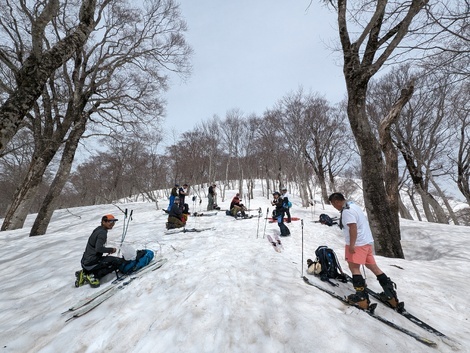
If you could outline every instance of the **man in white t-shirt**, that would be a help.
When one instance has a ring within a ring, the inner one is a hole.
[[[362,308],[367,309],[370,303],[366,289],[366,284],[360,270],[360,266],[364,265],[376,275],[378,280],[384,291],[380,294],[382,299],[388,302],[395,308],[398,304],[398,298],[395,290],[396,286],[377,265],[373,253],[373,238],[367,218],[360,207],[350,201],[346,201],[344,197],[341,193],[334,193],[329,196],[329,200],[332,206],[339,210],[341,214],[339,225],[342,230],[345,237],[345,258],[348,263],[353,279],[353,283],[356,293],[347,297],[349,301],[358,305]]]

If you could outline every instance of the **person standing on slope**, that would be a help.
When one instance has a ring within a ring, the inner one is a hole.
[[[397,294],[395,290],[396,286],[377,265],[373,253],[373,236],[367,219],[361,208],[351,201],[346,201],[344,197],[341,193],[334,193],[329,196],[329,200],[332,206],[336,208],[341,214],[339,222],[339,226],[342,230],[345,237],[345,258],[348,263],[353,279],[353,286],[357,292],[348,296],[349,301],[358,305],[362,308],[367,309],[370,303],[368,295],[366,291],[366,283],[360,271],[360,266],[364,265],[375,274],[377,279],[384,290],[380,295],[383,300],[389,302],[392,307],[396,307],[398,304]]]
[[[276,207],[274,211],[273,218],[276,219],[281,232],[280,236],[290,236],[290,231],[286,225],[284,223],[285,208],[284,205],[284,199],[282,198],[280,193],[276,191],[276,192],[273,193],[273,198],[272,205]]]
[[[178,193],[178,194],[180,201],[180,205],[184,206],[185,202],[185,198],[189,191],[189,187],[188,184],[183,184],[183,186],[179,188]]]
[[[291,217],[289,203],[290,203],[289,198],[290,195],[288,193],[286,188],[283,188],[281,191],[281,198],[283,198],[284,206],[286,210],[285,209],[285,213],[287,216],[287,223],[291,223]]]
[[[171,209],[175,199],[176,196],[177,198],[179,191],[178,192],[179,185],[177,184],[175,184],[173,188],[171,190],[169,200],[169,204],[167,208],[167,211],[171,211],[169,210]]]
[[[207,211],[211,211],[214,210],[216,197],[217,194],[216,189],[216,185],[215,183],[211,185],[208,190],[208,202]]]

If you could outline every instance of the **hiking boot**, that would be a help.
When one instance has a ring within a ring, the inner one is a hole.
[[[100,286],[100,282],[99,279],[94,276],[94,274],[87,274],[86,277],[87,282],[89,283],[91,287],[95,288]]]
[[[76,279],[75,283],[75,287],[79,287],[87,283],[86,275],[85,275],[83,270],[79,270],[81,271],[76,271],[75,274]]]
[[[366,287],[355,287],[356,293],[349,295],[347,298],[350,303],[356,305],[362,309],[367,310],[369,307],[370,302],[368,294],[366,291]]]

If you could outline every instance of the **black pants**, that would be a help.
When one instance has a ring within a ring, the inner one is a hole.
[[[127,262],[127,261],[122,258],[120,258],[113,256],[105,256],[100,259],[100,260],[98,264],[90,270],[85,270],[86,273],[91,273],[93,274],[99,279],[112,272],[113,272],[118,269],[123,264]]]

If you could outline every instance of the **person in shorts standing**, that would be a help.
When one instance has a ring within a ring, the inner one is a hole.
[[[364,265],[375,274],[379,282],[383,289],[383,293],[380,293],[382,300],[389,302],[391,306],[396,307],[398,304],[397,294],[395,290],[396,286],[386,274],[377,266],[373,252],[373,238],[369,223],[361,208],[351,201],[347,201],[341,193],[334,193],[329,196],[329,200],[332,206],[336,208],[341,213],[339,226],[342,230],[345,237],[345,257],[352,275],[353,283],[356,293],[349,295],[348,300],[353,303],[358,305],[362,308],[367,309],[370,303],[368,295],[366,291],[366,283],[360,271],[360,266]]]

